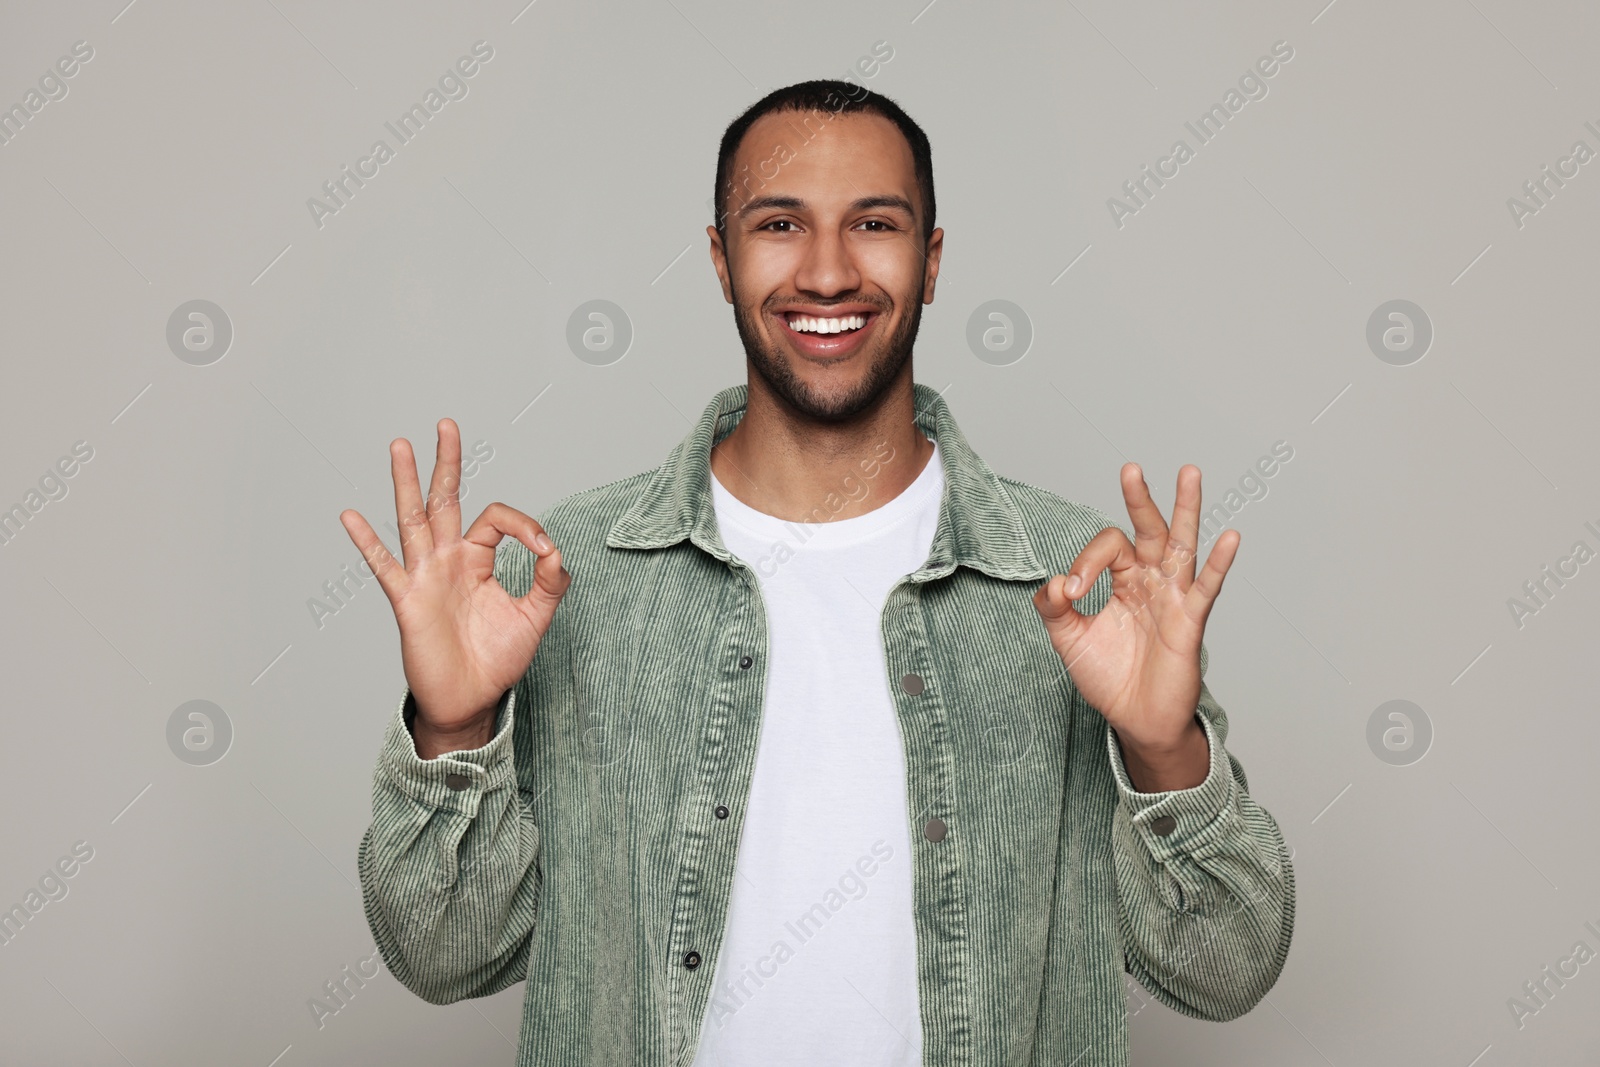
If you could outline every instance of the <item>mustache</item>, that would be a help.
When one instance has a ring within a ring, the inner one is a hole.
[[[877,312],[886,312],[892,309],[892,304],[877,298],[863,295],[836,299],[831,301],[808,301],[803,306],[825,309],[850,305],[869,305]],[[802,305],[798,303],[770,304],[767,309],[777,315]]]

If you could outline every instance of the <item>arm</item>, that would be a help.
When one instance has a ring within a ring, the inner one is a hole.
[[[1226,714],[1203,683],[1197,713],[1211,752],[1205,780],[1191,788],[1151,793],[1139,792],[1130,778],[1114,730],[1107,729],[1108,749],[1120,799],[1113,820],[1113,846],[1124,948],[1128,970],[1157,1000],[1182,1013],[1221,1022],[1251,1010],[1275,983],[1286,959],[1293,930],[1295,899],[1293,872],[1279,828],[1271,815],[1250,797],[1242,764],[1223,748],[1228,728]]]
[[[1066,575],[1053,576],[1035,593],[1035,605],[1082,701],[1103,717],[1118,797],[1111,830],[1127,968],[1162,1002],[1183,1013],[1218,1020],[1236,1017],[1260,1002],[1282,969],[1293,929],[1293,874],[1277,824],[1249,795],[1243,769],[1224,749],[1228,719],[1205,685],[1204,627],[1240,544],[1236,530],[1219,534],[1201,570],[1196,571],[1201,472],[1191,464],[1180,468],[1170,527],[1154,503],[1138,464],[1127,463],[1119,475],[1134,530],[1133,539],[1109,521],[1075,557]],[[1081,598],[1092,611],[1084,615],[1073,604]],[[1096,589],[1109,573],[1109,592]]]
[[[409,443],[399,438],[390,447],[404,566],[395,559],[359,513],[349,509],[339,516],[394,607],[408,689],[389,724],[374,780],[372,823],[361,841],[358,860],[366,916],[386,964],[405,986],[433,1004],[494,993],[525,976],[530,938],[538,912],[540,831],[520,790],[532,774],[518,774],[515,739],[528,737],[529,724],[516,725],[520,689],[525,717],[547,707],[566,672],[540,670],[554,655],[545,642],[571,578],[542,523],[501,503],[491,503],[463,534],[459,504],[460,440],[454,421],[443,418],[429,499],[424,504]]]
[[[530,936],[538,915],[540,831],[519,789],[512,749],[517,689],[508,690],[497,707],[495,734],[485,746],[425,760],[417,756],[411,731],[415,702],[408,687],[396,715],[390,721],[374,777],[372,823],[361,840],[358,863],[366,917],[386,966],[405,987],[431,1003],[444,1004],[497,992],[525,977]]]

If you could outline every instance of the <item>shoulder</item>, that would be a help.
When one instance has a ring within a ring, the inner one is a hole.
[[[997,476],[999,483],[1015,505],[1027,535],[1042,563],[1049,567],[1057,562],[1064,568],[1091,539],[1103,529],[1113,526],[1128,531],[1100,509],[1068,499],[1049,490],[1005,476]]]
[[[586,540],[596,537],[602,544],[609,530],[636,501],[660,468],[653,468],[596,487],[573,493],[554,502],[537,514],[536,519],[559,541],[558,534],[569,534]]]

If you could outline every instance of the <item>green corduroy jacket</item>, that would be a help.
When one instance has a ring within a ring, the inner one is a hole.
[[[414,705],[408,688],[388,726],[374,777],[373,819],[359,846],[359,869],[369,927],[392,975],[423,999],[438,1005],[493,993],[526,979],[518,1065],[687,1065],[692,1061],[722,941],[763,706],[769,634],[757,576],[721,542],[709,487],[709,451],[745,414],[746,385],[717,392],[693,429],[658,468],[564,498],[536,516],[560,548],[573,581],[524,677],[500,699],[495,737],[481,748],[420,760],[409,731]],[[1104,513],[995,473],[968,445],[940,394],[916,383],[917,424],[940,444],[946,484],[928,560],[892,588],[881,611],[884,677],[901,728],[911,835],[916,965],[925,1065],[1119,1067],[1127,1062],[1127,974],[1177,1012],[1222,1021],[1251,1010],[1278,979],[1292,939],[1293,870],[1276,820],[1249,795],[1242,766],[1226,751],[1227,715],[1203,684],[1197,712],[1211,747],[1209,776],[1193,789],[1140,794],[1128,778],[1114,732],[1075,689],[1032,604],[1033,592],[1111,522]],[[495,577],[514,596],[530,588],[534,556],[511,538],[496,549]],[[1109,571],[1077,606],[1092,615],[1108,603]]]

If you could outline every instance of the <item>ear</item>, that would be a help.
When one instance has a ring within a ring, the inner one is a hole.
[[[710,243],[710,256],[721,286],[726,302],[732,305],[733,299],[726,250],[721,236],[714,225],[707,225],[707,232]]]
[[[936,228],[929,237],[925,252],[924,283],[922,302],[930,305],[934,299],[935,285],[938,274],[942,250],[943,228]]]

